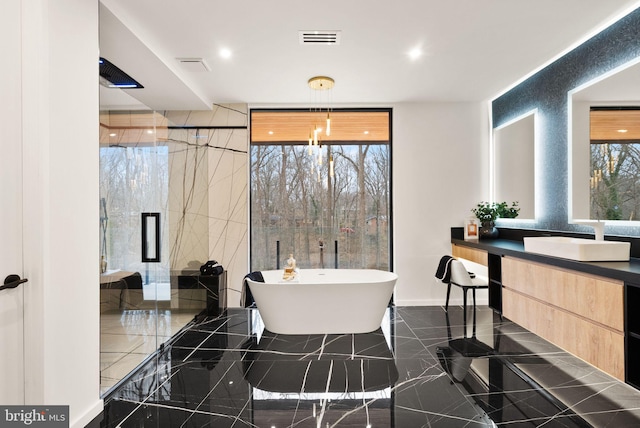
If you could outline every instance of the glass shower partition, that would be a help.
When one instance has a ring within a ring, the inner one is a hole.
[[[101,391],[106,397],[119,384],[118,398],[141,399],[140,392],[151,393],[159,399],[171,397],[171,383],[163,381],[173,373],[175,355],[161,346],[169,341],[179,341],[185,326],[202,318],[218,315],[225,302],[219,291],[226,284],[226,272],[216,275],[202,275],[200,268],[211,258],[210,253],[216,250],[216,242],[210,242],[212,166],[218,165],[210,144],[216,134],[215,129],[205,129],[169,126],[169,121],[163,113],[146,111],[106,111],[101,114],[100,169],[101,309]],[[128,378],[135,382],[124,384]]]
[[[159,134],[166,134],[166,128],[162,128],[162,116],[152,111],[102,112],[100,128],[100,247],[101,343],[101,390],[104,394],[145,361],[151,359],[167,335],[171,336],[171,292],[168,257],[167,206],[169,183],[167,146],[159,143]]]
[[[143,391],[163,400],[181,387],[168,381],[182,359],[173,345],[182,344],[189,336],[184,327],[216,317],[227,307],[227,291],[232,289],[234,302],[239,302],[239,287],[227,288],[227,269],[235,267],[238,276],[230,280],[239,283],[247,268],[234,251],[229,256],[230,240],[234,249],[240,248],[246,238],[242,231],[245,210],[246,116],[241,110],[219,106],[206,116],[167,111],[162,113],[149,110],[123,111],[105,111],[101,113],[100,170],[100,199],[101,277],[101,384],[104,398],[141,399]],[[201,269],[215,258],[221,262],[215,269]],[[209,123],[203,127],[193,123],[199,121]],[[233,196],[225,192],[234,188]]]

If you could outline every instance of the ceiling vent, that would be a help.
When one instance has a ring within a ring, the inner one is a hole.
[[[207,63],[201,58],[177,58],[183,69],[190,72],[207,72],[211,70]]]
[[[130,76],[109,61],[103,58],[99,58],[99,68],[100,84],[106,87],[127,89],[136,88],[143,88],[143,86]]]
[[[312,30],[310,31],[299,31],[299,41],[301,45],[314,45],[323,44],[328,45],[339,45],[341,38],[341,31],[316,31]]]

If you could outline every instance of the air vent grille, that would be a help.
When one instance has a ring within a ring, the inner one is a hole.
[[[211,71],[211,69],[205,61],[201,58],[177,58],[183,69],[187,71],[194,72],[202,72]]]
[[[309,31],[299,31],[299,38],[300,44],[305,45],[316,45],[320,44],[339,45],[341,38],[341,31],[319,31],[311,30]]]

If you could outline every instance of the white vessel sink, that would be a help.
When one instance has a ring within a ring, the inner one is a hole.
[[[584,239],[558,236],[556,237],[524,237],[524,251],[581,261],[628,261],[630,256],[630,243],[624,242]]]

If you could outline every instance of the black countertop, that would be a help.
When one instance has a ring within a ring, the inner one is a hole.
[[[506,239],[495,239],[467,240],[455,238],[452,231],[452,244],[485,250],[490,254],[501,256],[508,256],[521,259],[548,265],[577,271],[623,281],[640,285],[640,259],[636,258],[632,258],[627,262],[584,262],[527,252],[524,251],[524,245],[522,241]]]

